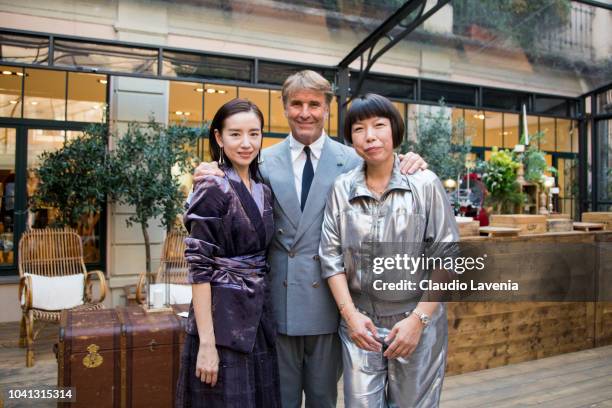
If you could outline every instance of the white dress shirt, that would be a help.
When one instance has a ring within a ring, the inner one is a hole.
[[[289,145],[293,169],[294,179],[298,200],[299,203],[301,199],[302,178],[304,166],[306,162],[306,154],[304,150],[305,145],[300,142],[290,134],[289,136]],[[314,173],[316,172],[317,167],[327,135],[324,133],[314,142],[310,145],[311,153],[310,155]]]

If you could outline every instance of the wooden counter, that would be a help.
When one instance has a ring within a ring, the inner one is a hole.
[[[583,302],[461,302],[447,303],[449,328],[449,351],[447,367],[447,374],[455,374],[484,369],[612,344],[612,302],[587,301]],[[490,243],[499,244],[500,253],[513,248],[521,248],[518,253],[503,253],[509,257],[520,257],[529,264],[529,259],[538,259],[538,266],[522,271],[536,280],[551,272],[545,267],[546,257],[538,255],[538,243],[556,244],[585,243],[595,246],[596,260],[585,259],[583,271],[586,280],[589,276],[594,280],[601,299],[610,299],[610,293],[603,292],[612,288],[612,231],[581,232],[574,231],[511,237],[464,237],[461,241],[485,245]],[[503,268],[502,261],[497,267]],[[508,245],[510,242],[521,245]]]

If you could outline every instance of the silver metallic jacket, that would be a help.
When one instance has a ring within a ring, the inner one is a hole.
[[[350,292],[357,307],[362,306],[359,297],[370,298],[371,293],[372,271],[363,271],[361,245],[365,242],[405,244],[413,253],[408,255],[417,257],[421,255],[422,245],[417,243],[434,242],[459,242],[459,236],[457,224],[446,194],[440,181],[434,173],[428,170],[420,171],[412,175],[401,175],[399,167],[399,160],[396,156],[392,175],[386,190],[379,198],[372,194],[365,184],[365,164],[339,176],[336,180],[327,200],[322,230],[322,236],[319,251],[322,267],[322,278],[326,279],[337,274],[346,273]],[[403,312],[402,303],[418,301],[413,292],[402,292],[398,293],[379,293],[376,300],[383,303],[377,310],[381,316]],[[398,307],[383,307],[391,301]],[[376,275],[384,280],[385,274]]]

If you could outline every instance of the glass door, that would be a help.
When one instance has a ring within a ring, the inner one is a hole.
[[[0,127],[0,270],[8,267],[12,268],[14,263],[15,244],[16,206],[16,151],[17,131],[17,127]]]
[[[39,184],[35,170],[41,165],[41,153],[58,150],[65,142],[82,134],[82,128],[77,127],[70,129],[52,126],[47,127],[28,124],[5,125],[0,124],[0,275],[13,275],[17,272],[18,242],[24,231],[33,228],[43,228],[55,225],[58,214],[57,208],[47,207],[33,208],[31,200]],[[100,268],[103,257],[104,228],[103,223],[104,214],[96,214],[79,221],[75,227],[83,241],[85,263]]]
[[[26,229],[33,228],[43,228],[55,225],[58,214],[58,209],[53,207],[31,208],[31,198],[34,193],[39,182],[36,176],[35,169],[39,167],[41,163],[40,155],[44,152],[50,152],[60,149],[65,142],[82,135],[82,131],[76,130],[27,128],[27,157],[25,203],[26,223]],[[100,218],[102,214],[98,213],[92,216],[81,219],[75,227],[83,242],[84,259],[86,263],[99,263],[101,259]]]

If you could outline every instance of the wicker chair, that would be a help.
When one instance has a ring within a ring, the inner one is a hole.
[[[186,247],[184,241],[187,236],[187,231],[175,229],[168,233],[164,242],[163,250],[159,268],[155,276],[155,283],[164,283],[186,285],[191,285],[188,281],[188,265],[186,261],[184,252]],[[146,280],[146,273],[142,272],[139,276],[135,294],[137,303],[144,304],[146,300],[145,286]]]
[[[84,274],[83,304],[72,308],[76,310],[92,310],[104,308],[102,302],[106,295],[107,288],[104,274],[100,271],[87,271],[84,264],[81,238],[74,230],[66,229],[33,229],[24,233],[19,241],[18,266],[20,276],[19,293],[19,299],[22,306],[22,315],[20,331],[20,347],[27,347],[26,358],[26,366],[31,367],[34,363],[34,350],[33,343],[41,328],[34,332],[34,321],[39,320],[46,323],[53,322],[59,322],[61,310],[49,310],[34,308],[32,282],[32,277],[25,274],[39,275],[46,277],[57,277],[80,274]],[[92,297],[92,276],[97,276],[100,284],[100,298],[94,301]]]

